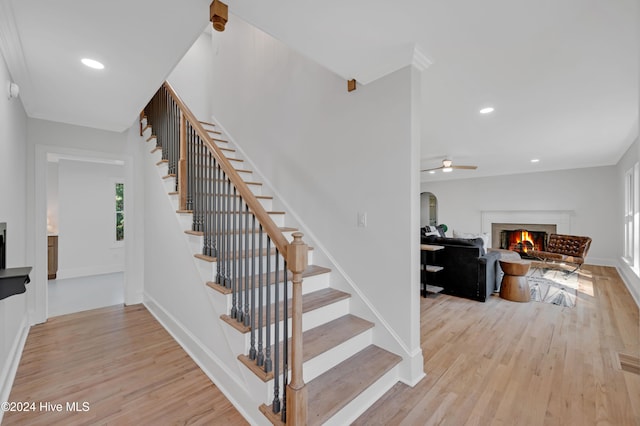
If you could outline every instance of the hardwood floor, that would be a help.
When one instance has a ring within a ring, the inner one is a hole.
[[[413,388],[398,383],[353,424],[358,425],[640,425],[640,375],[634,373],[633,359],[640,355],[640,320],[637,307],[613,268],[586,266],[581,274],[577,306],[571,309],[537,302],[524,303],[510,302],[494,296],[484,303],[443,295],[421,298],[421,329],[426,378]],[[30,331],[10,398],[12,402],[34,401],[38,404],[34,412],[6,412],[2,425],[168,424],[247,425],[245,420],[142,305],[112,307],[54,318]],[[63,404],[62,413],[40,410],[41,403]],[[81,411],[88,402],[88,411],[68,412],[66,402],[77,402]],[[632,368],[620,370],[619,353]]]
[[[95,425],[163,424],[244,425],[246,421],[186,353],[142,305],[127,306],[116,306],[53,318],[44,324],[34,326],[30,331],[9,400],[13,402],[36,402],[32,412],[5,412],[2,425]],[[67,411],[67,404],[77,402],[77,411]],[[60,412],[51,411],[56,404],[62,404]],[[53,405],[40,407],[48,402]]]
[[[580,278],[577,307],[567,308],[536,302],[524,303],[510,302],[493,296],[485,304],[441,294],[421,299],[421,332],[426,378],[413,388],[399,383],[357,420],[354,425],[598,425],[640,425],[640,375],[619,369],[618,353],[640,357],[640,321],[637,307],[613,267],[585,266]]]

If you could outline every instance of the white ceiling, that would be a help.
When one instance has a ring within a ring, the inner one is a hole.
[[[637,0],[484,0],[398,0],[394,2],[351,0],[312,2],[304,0],[228,0],[230,11],[236,16],[246,20],[339,75],[366,84],[412,63],[422,68],[422,168],[436,167],[446,155],[456,163],[479,165],[476,171],[459,170],[446,174],[421,174],[424,181],[615,164],[638,135],[640,24],[640,7]],[[0,45],[14,79],[20,84],[23,104],[31,117],[118,131],[128,128],[138,113],[208,23],[209,0],[108,0],[0,0]],[[79,59],[85,55],[105,62],[106,69],[97,73],[81,65]],[[493,114],[482,116],[477,111],[488,104],[497,108]],[[528,161],[535,156],[542,161],[534,165]]]

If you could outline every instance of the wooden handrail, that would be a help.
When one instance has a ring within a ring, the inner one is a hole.
[[[286,258],[289,244],[280,230],[270,217],[262,205],[219,148],[204,129],[199,121],[177,94],[168,82],[164,81],[163,85],[177,104],[182,113],[185,120],[189,122],[196,132],[198,136],[202,139],[220,165],[222,169],[239,192],[241,196],[278,249],[282,255]]]

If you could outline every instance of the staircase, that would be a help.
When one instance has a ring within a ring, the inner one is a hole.
[[[228,344],[242,366],[244,385],[264,416],[265,424],[348,424],[398,381],[398,366],[402,358],[374,344],[374,323],[350,313],[350,294],[331,287],[331,269],[313,262],[314,250],[302,242],[302,234],[295,228],[287,226],[286,212],[273,210],[274,199],[263,193],[263,186],[216,123],[197,121],[166,82],[140,116],[140,136],[149,147],[149,161],[155,163],[194,257],[194,262],[215,313],[210,321],[222,321]],[[292,252],[307,252],[304,261],[293,260]],[[259,213],[262,208],[269,219],[263,220]],[[186,141],[170,142],[175,136]],[[193,135],[201,141],[193,144]],[[228,163],[234,171],[226,170]],[[234,182],[235,176],[243,182]]]

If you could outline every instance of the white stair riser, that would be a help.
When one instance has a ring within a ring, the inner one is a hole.
[[[345,315],[348,313],[349,305],[348,299],[344,299],[308,312],[303,313],[303,331],[316,327]],[[249,354],[251,333],[244,333],[244,341],[238,349],[237,354]],[[283,320],[276,325],[278,326],[279,340],[283,340],[284,332]],[[275,342],[275,324],[269,324],[271,343]],[[266,331],[267,327],[263,325],[262,330],[263,342],[266,346]],[[288,320],[288,334],[291,335],[291,317]],[[255,334],[257,348],[259,330],[256,329]],[[226,324],[230,328],[235,328],[232,325]],[[235,333],[242,334],[238,332],[234,329]]]
[[[164,186],[167,193],[176,191],[176,181],[175,177],[167,177],[165,178],[166,175],[162,176],[160,177],[162,177]]]
[[[372,333],[370,329],[368,331],[356,336],[324,353],[303,363],[303,380],[307,383],[363,349],[371,343],[372,337]],[[274,394],[274,379],[264,382],[260,379],[248,368],[243,364],[241,366],[247,382],[251,387],[251,389],[261,389],[257,393],[264,396],[264,400],[258,401],[261,405],[263,403],[268,405],[272,403]],[[278,381],[280,388],[280,395],[282,395],[282,371],[279,371]],[[396,377],[395,381],[385,390],[387,390],[397,382],[397,370],[391,375]],[[386,375],[382,377],[385,381],[389,379]],[[387,386],[386,382],[383,387]]]
[[[161,176],[165,176],[168,175],[168,163],[159,163],[161,164],[157,164],[158,172]]]
[[[397,365],[386,373],[374,383],[363,391],[362,393],[352,400],[329,420],[322,425],[324,426],[342,426],[346,424],[350,424],[354,421],[381,397],[397,383],[399,379],[398,367]]]
[[[213,281],[217,274],[217,269],[216,262],[210,262],[200,259],[196,259],[198,269],[203,280],[204,281]],[[308,264],[313,264],[313,251],[309,251],[308,256]],[[266,257],[263,256],[263,273],[267,272],[266,271]],[[284,263],[281,258],[279,268],[284,269]],[[199,247],[197,253],[201,253],[202,249],[203,248]],[[259,265],[256,261],[256,270],[258,270]],[[274,256],[270,256],[273,265],[274,265],[273,260]],[[272,271],[275,270],[272,265]]]
[[[325,274],[320,274],[305,278],[302,286],[303,294],[306,294],[329,287],[330,273]],[[218,294],[214,297],[226,298],[228,300],[219,302],[219,306],[225,306],[228,308],[219,313],[224,313],[229,314],[232,306],[233,296],[232,294],[223,294],[213,289],[210,290]],[[272,304],[276,298],[275,294],[276,288],[275,285],[270,285],[269,290],[269,299]],[[254,293],[256,310],[260,304],[259,290],[255,288]],[[281,282],[278,289],[278,300],[284,300],[283,284]],[[289,280],[287,284],[288,296],[290,299],[292,295],[292,284]],[[241,290],[240,295],[236,294],[242,301],[242,305],[244,308],[245,300],[245,292]],[[265,292],[262,296],[262,301],[263,309],[267,302],[267,296]],[[251,297],[249,300],[249,304],[251,304]]]
[[[338,345],[310,360],[304,363],[303,368],[303,379],[307,383],[326,372],[341,362],[362,350],[372,343],[373,330],[370,329]]]

